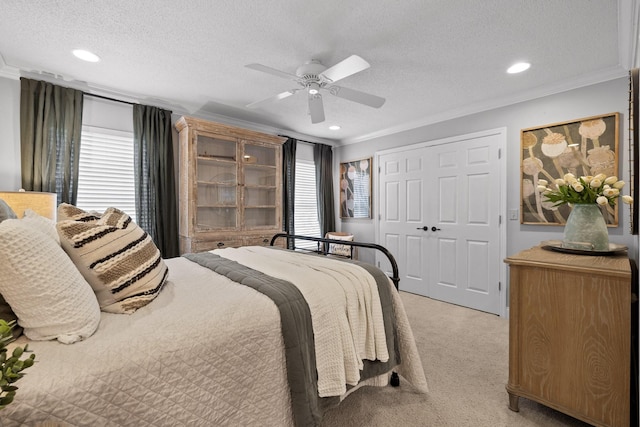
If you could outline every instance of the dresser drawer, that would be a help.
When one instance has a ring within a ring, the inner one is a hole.
[[[194,242],[192,246],[195,252],[201,252],[230,247],[237,247],[242,246],[242,240],[220,239],[222,240],[202,241],[198,242]]]
[[[263,235],[261,236],[249,236],[244,239],[244,242],[245,246],[269,246],[273,235]]]

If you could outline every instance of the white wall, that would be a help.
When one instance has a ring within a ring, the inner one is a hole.
[[[133,118],[132,105],[120,102],[111,101],[96,97],[90,96],[85,96],[83,102],[83,125],[93,126],[102,128],[133,132]]]
[[[299,141],[297,145],[296,152],[296,158],[309,161],[313,161],[313,145],[302,141]]]
[[[628,80],[624,78],[611,81],[471,115],[425,126],[420,128],[349,145],[334,148],[334,171],[341,162],[372,156],[378,151],[406,145],[435,140],[502,127],[507,128],[507,150],[505,159],[507,163],[507,210],[519,209],[520,195],[520,130],[527,128],[615,112],[620,112],[619,161],[619,175],[623,180],[629,181],[628,122]],[[507,256],[550,239],[562,239],[563,226],[523,225],[517,220],[505,219],[507,227]],[[620,227],[608,229],[612,242],[629,246],[631,256],[637,259],[638,237],[630,235],[629,216],[629,206],[621,204],[619,218]],[[358,240],[373,241],[375,236],[375,220],[360,220],[348,219],[342,220],[338,218],[339,230],[356,234]],[[628,185],[624,191],[626,195],[631,190]],[[378,202],[374,193],[373,206]],[[334,185],[338,188],[337,178]]]
[[[0,78],[0,187],[0,191],[16,191],[21,188],[20,161],[20,132],[19,128],[20,104],[20,81],[4,78]]]

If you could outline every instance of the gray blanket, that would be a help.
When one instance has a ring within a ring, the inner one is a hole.
[[[280,312],[282,336],[284,341],[288,380],[290,388],[293,418],[297,426],[314,426],[318,425],[325,410],[339,403],[339,397],[320,398],[317,393],[317,378],[314,342],[311,315],[309,308],[301,293],[295,285],[287,281],[275,278],[209,252],[183,255],[188,259],[236,282],[252,288],[272,299]],[[364,369],[361,373],[362,380],[387,372],[400,363],[397,341],[397,334],[391,296],[391,290],[387,276],[380,270],[370,265],[356,262],[373,276],[377,283],[382,307],[389,358],[387,362],[364,360]]]

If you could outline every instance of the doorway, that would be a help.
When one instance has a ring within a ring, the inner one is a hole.
[[[400,270],[400,289],[443,301],[504,316],[506,301],[502,285],[504,249],[503,215],[505,203],[504,162],[502,155],[506,139],[506,130],[499,129],[383,151],[376,154],[378,168],[377,240],[392,252]],[[384,271],[388,266],[380,258],[378,263]]]

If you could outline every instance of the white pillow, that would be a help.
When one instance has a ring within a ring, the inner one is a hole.
[[[25,335],[34,340],[45,340],[56,339],[61,342],[69,344],[91,336],[98,327],[100,320],[100,312],[97,300],[90,286],[76,268],[59,244],[49,235],[35,229],[32,222],[21,219],[9,219],[0,223],[0,292],[17,315],[19,324],[23,327]]]
[[[22,221],[38,231],[42,232],[50,237],[60,246],[60,241],[59,236],[56,229],[56,225],[54,221],[48,218],[42,216],[30,209],[26,209]]]
[[[344,256],[348,257],[352,255],[351,250],[351,246],[347,245],[339,245],[341,244],[330,243],[328,253],[331,254]],[[354,237],[353,234],[337,232],[330,232],[325,235],[326,238],[336,240],[353,241]],[[354,253],[356,248],[354,245]]]

